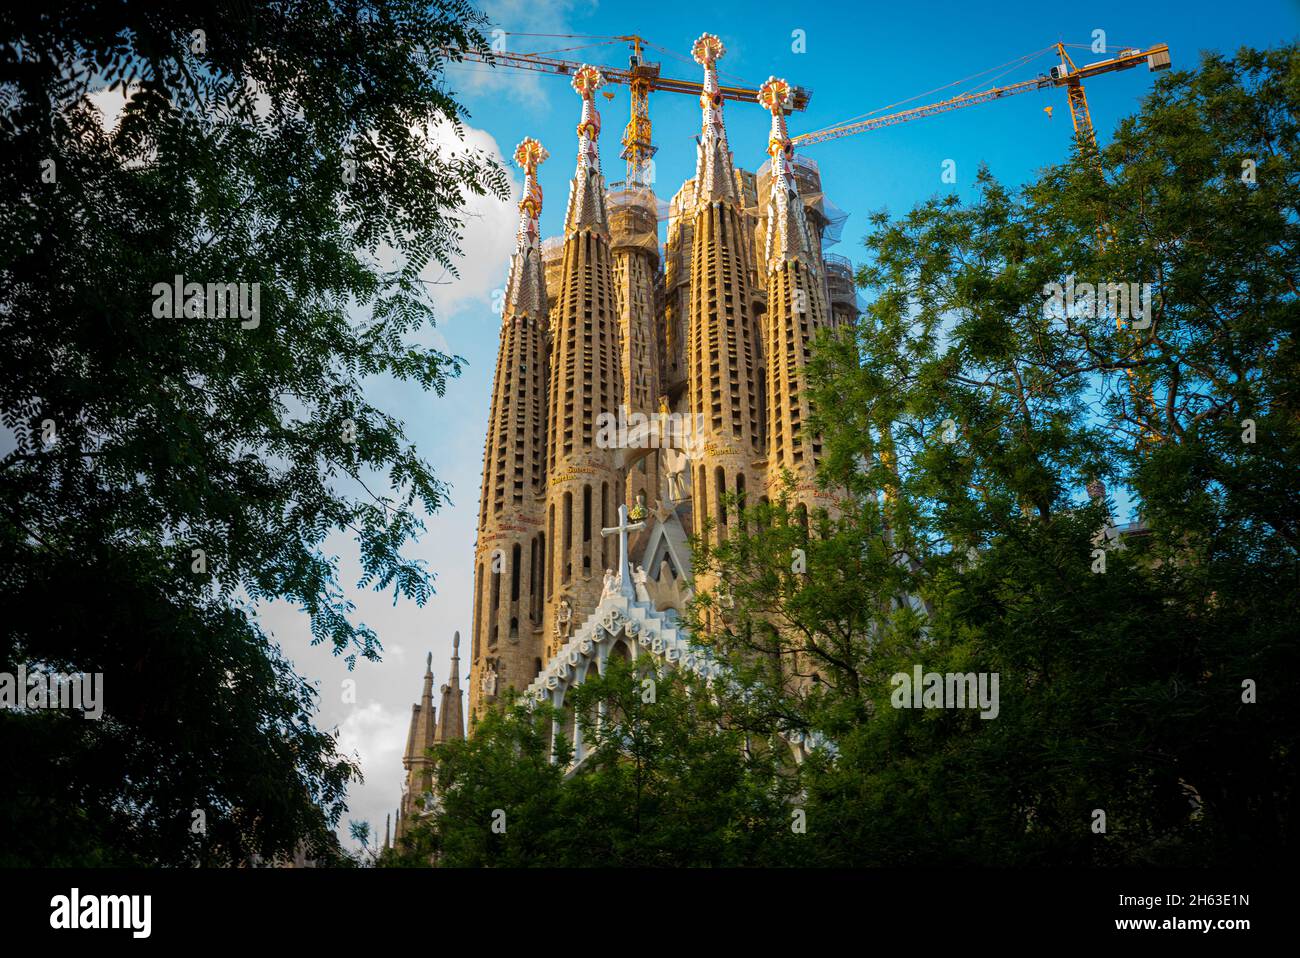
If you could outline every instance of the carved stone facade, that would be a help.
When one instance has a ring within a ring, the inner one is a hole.
[[[803,428],[810,414],[805,365],[816,333],[857,321],[849,263],[823,255],[827,216],[817,166],[793,156],[784,125],[790,89],[781,80],[769,80],[759,101],[773,116],[768,162],[756,174],[737,168],[728,143],[716,64],[726,53],[720,40],[705,33],[691,51],[704,72],[696,171],[666,206],[642,183],[607,193],[599,156],[600,117],[593,96],[603,79],[588,66],[572,78],[583,105],[563,236],[540,243],[536,230],[541,198],[534,171],[547,152],[528,139],[515,154],[526,179],[504,313],[486,447],[475,571],[470,724],[509,690],[531,688],[586,626],[598,605],[611,600],[616,543],[606,535],[623,505],[631,509],[628,599],[661,615],[681,609],[700,583],[693,581],[687,538],[707,521],[718,538],[735,531],[734,497],[751,502],[773,494],[784,469],[795,475],[798,502],[833,509],[834,501],[811,484],[820,442]],[[627,424],[612,443],[600,432],[610,419]],[[659,247],[659,223],[667,213],[666,243]]]

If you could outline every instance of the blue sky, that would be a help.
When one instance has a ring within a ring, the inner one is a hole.
[[[756,86],[773,74],[813,90],[810,110],[791,118],[791,133],[816,129],[915,97],[908,107],[979,88],[977,83],[940,88],[1055,43],[1090,43],[1095,29],[1105,30],[1108,50],[1168,42],[1175,68],[1195,65],[1200,51],[1272,45],[1300,35],[1300,5],[1266,0],[1243,5],[1197,2],[1057,4],[1053,3],[790,4],[775,7],[741,2],[580,3],[562,0],[488,0],[486,7],[498,26],[511,32],[608,35],[637,33],[685,58],[700,32],[717,33],[727,46],[722,79]],[[361,760],[367,782],[352,789],[352,818],[371,821],[382,834],[385,813],[398,803],[401,757],[411,705],[419,695],[425,651],[432,650],[438,683],[445,680],[453,630],[460,630],[468,647],[472,560],[482,453],[499,325],[492,304],[504,285],[517,214],[511,203],[476,202],[469,219],[460,279],[434,287],[439,316],[434,341],[470,363],[443,400],[389,380],[372,383],[374,401],[407,421],[409,437],[453,489],[453,504],[428,520],[429,533],[409,550],[435,572],[437,593],[423,608],[353,587],[360,576],[354,544],[338,535],[328,545],[341,558],[341,583],[386,648],[383,664],[360,663],[352,676],[327,649],[311,647],[304,616],[284,604],[265,608],[262,619],[301,671],[321,684],[321,727],[339,729],[342,746]],[[1068,154],[1072,126],[1062,91],[1050,89],[810,147],[806,153],[820,163],[826,194],[849,215],[837,253],[859,261],[867,214],[883,207],[898,215],[937,192],[968,192],[980,162],[1006,183],[1019,184]],[[552,154],[539,175],[546,199],[541,222],[546,236],[559,233],[575,154],[579,101],[565,78],[461,65],[448,70],[448,85],[472,112],[466,141],[507,158],[524,135],[539,138]],[[658,154],[656,189],[667,200],[693,171],[699,104],[692,96],[658,94],[650,100]],[[1092,80],[1087,89],[1095,125],[1103,143],[1119,118],[1134,111],[1153,79],[1144,67]],[[755,170],[764,160],[769,118],[756,105],[727,104],[727,128],[737,164]],[[612,85],[613,101],[598,97],[603,119],[602,158],[608,180],[623,178],[619,140],[629,104],[626,88]],[[614,44],[556,54],[599,64],[626,65],[626,45]],[[593,41],[511,36],[508,48],[520,52],[556,50]],[[668,76],[699,79],[697,66],[655,52]],[[1052,60],[1047,56],[1000,79],[1004,84],[1045,72]],[[956,163],[956,186],[940,182],[945,159]],[[341,681],[356,680],[356,703],[343,702]],[[803,30],[807,52],[792,51],[792,32]],[[1076,63],[1104,57],[1077,49]],[[516,198],[522,179],[511,167]]]

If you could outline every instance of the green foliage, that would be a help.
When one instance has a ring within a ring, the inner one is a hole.
[[[0,670],[23,662],[105,675],[108,716],[101,725],[54,714],[0,714],[4,860],[13,863],[233,861],[290,852],[299,840],[328,845],[353,768],[311,724],[315,695],[245,612],[242,603],[286,599],[310,614],[313,637],[348,658],[378,659],[380,639],[353,616],[322,543],[333,531],[351,531],[360,546],[364,585],[423,603],[432,589],[431,574],[402,550],[446,492],[394,419],[365,400],[364,381],[385,374],[441,394],[462,361],[421,344],[433,315],[421,272],[434,264],[454,275],[462,204],[471,195],[505,196],[505,173],[477,151],[441,146],[429,130],[459,131],[464,112],[440,83],[440,48],[483,48],[480,15],[463,2],[285,0],[252,6],[228,0],[192,10],[145,4],[31,6],[6,11],[0,43],[0,290],[0,420],[7,434],[0,460],[0,587],[11,610],[0,646]],[[156,316],[154,287],[179,275],[187,282],[260,284],[260,321]],[[86,95],[103,88],[130,94],[117,126],[107,132]],[[188,830],[194,809],[208,812],[207,840]],[[204,550],[207,570],[193,571],[193,549]]]
[[[743,671],[767,671],[773,721],[824,731],[839,745],[839,758],[807,772],[809,820],[829,825],[824,862],[843,865],[952,862],[1118,864],[1254,861],[1288,855],[1296,797],[1297,651],[1290,610],[1296,588],[1300,435],[1295,356],[1298,181],[1295,156],[1300,57],[1292,47],[1206,59],[1199,71],[1163,75],[1140,114],[1125,122],[1098,160],[1079,155],[1015,193],[982,171],[973,204],[937,197],[896,221],[876,216],[860,281],[875,295],[853,338],[823,340],[813,359],[814,400],[825,451],[821,481],[845,496],[837,516],[811,516],[808,532],[788,499],[745,511],[746,533],[720,545],[698,542],[697,570],[724,584],[699,597],[691,619]],[[919,664],[927,671],[999,673],[1001,710],[991,721],[965,710],[894,709],[889,678]],[[1044,309],[1045,287],[1072,274],[1081,282],[1150,282],[1154,293],[1150,327]],[[1095,548],[1113,502],[1089,502],[1083,487],[1099,477],[1129,491],[1143,523],[1095,571]],[[791,548],[806,550],[807,575],[791,572]],[[1095,808],[1108,814],[1105,835],[1090,830]],[[1258,703],[1243,703],[1244,681],[1259,683]],[[1257,182],[1242,180],[1244,158],[1257,161]],[[1256,424],[1256,442],[1242,441],[1247,418]]]
[[[410,839],[402,862],[426,865],[431,859],[444,867],[495,866],[713,866],[776,865],[797,861],[810,840],[790,827],[799,780],[786,751],[733,725],[719,697],[704,684],[672,671],[653,671],[611,656],[604,674],[574,689],[563,711],[542,705],[531,711],[517,704],[486,714],[470,741],[444,744],[436,750],[439,809]],[[564,772],[575,752],[563,731],[578,722],[587,756],[572,774]],[[556,761],[551,763],[551,721],[557,721]]]

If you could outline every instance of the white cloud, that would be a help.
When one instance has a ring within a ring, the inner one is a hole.
[[[349,809],[341,830],[346,835],[346,820],[368,821],[372,828],[372,846],[382,842],[385,818],[394,813],[398,802],[403,771],[401,761],[410,720],[410,708],[390,707],[376,700],[354,709],[339,725],[339,749],[342,754],[354,757],[361,764],[366,780],[349,788]]]
[[[513,164],[502,152],[495,139],[487,131],[467,126],[463,127],[464,140],[458,139],[451,125],[442,124],[425,131],[431,148],[439,148],[446,154],[478,149],[492,157],[507,170],[511,183],[511,201],[502,201],[490,196],[469,196],[461,215],[464,225],[461,247],[462,255],[457,263],[459,278],[453,277],[434,264],[421,277],[437,285],[429,287],[440,325],[468,305],[491,306],[493,292],[504,287],[518,222],[517,200],[522,191],[522,182]]]

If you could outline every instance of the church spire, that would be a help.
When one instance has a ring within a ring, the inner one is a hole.
[[[459,632],[455,631],[453,641],[453,652],[449,682],[441,687],[441,699],[440,722],[437,735],[438,743],[464,739],[462,692],[460,684],[459,657]]]
[[[767,212],[766,260],[768,270],[779,268],[783,262],[798,260],[810,267],[814,266],[813,249],[803,205],[800,199],[793,169],[793,147],[787,131],[786,115],[793,105],[793,91],[788,82],[771,76],[759,89],[757,101],[772,114],[772,124],[768,146],[771,176]]]
[[[557,616],[575,603],[593,609],[601,594],[601,573],[608,565],[607,547],[592,531],[621,501],[620,453],[601,440],[600,417],[617,413],[623,394],[619,316],[604,190],[597,145],[601,122],[592,97],[604,80],[596,68],[585,65],[574,74],[573,86],[583,99],[582,117],[577,129],[579,146],[576,169],[570,188],[562,256],[552,280],[557,293],[549,321],[549,397],[544,407],[547,421],[545,504],[545,535],[537,551],[546,565],[541,629],[531,631],[542,647],[528,650],[520,643],[503,643],[500,659],[513,658],[504,687],[524,688],[555,649]],[[502,574],[507,583],[529,581],[521,572],[518,580]],[[476,672],[495,685],[491,672]]]
[[[547,309],[546,291],[540,244],[539,218],[542,207],[543,195],[537,180],[537,167],[550,156],[538,140],[529,137],[520,142],[514,153],[514,161],[525,173],[523,194],[518,206],[520,214],[515,251],[512,260],[502,318],[512,315],[539,319],[545,316]]]
[[[578,151],[575,175],[571,185],[565,225],[566,236],[585,229],[607,233],[603,175],[601,171],[598,146],[600,130],[600,115],[593,100],[594,92],[606,82],[596,67],[584,65],[574,74],[572,85],[582,98],[582,114],[577,128],[578,140]]]
[[[408,747],[412,750],[407,758],[414,763],[424,764],[427,760],[426,750],[433,744],[436,725],[436,715],[433,703],[433,690],[434,678],[431,665],[432,657],[431,651],[427,656],[421,700],[414,718],[412,741]]]
[[[698,38],[692,49],[693,59],[704,67],[704,80],[700,100],[702,111],[702,128],[698,147],[695,192],[696,203],[727,201],[737,202],[737,195],[730,150],[727,140],[723,112],[723,102],[719,88],[716,63],[725,53],[725,46],[717,36],[705,32]]]
[[[788,472],[796,476],[797,498],[810,509],[822,504],[814,479],[817,461],[821,452],[820,436],[808,427],[812,412],[807,366],[811,343],[819,330],[829,323],[822,263],[815,249],[792,163],[793,152],[784,117],[794,98],[788,82],[772,76],[759,90],[757,101],[773,115],[769,141],[770,183],[766,208],[767,224],[765,277],[768,311],[763,327],[767,408],[767,459],[769,495],[776,496],[781,476]]]

